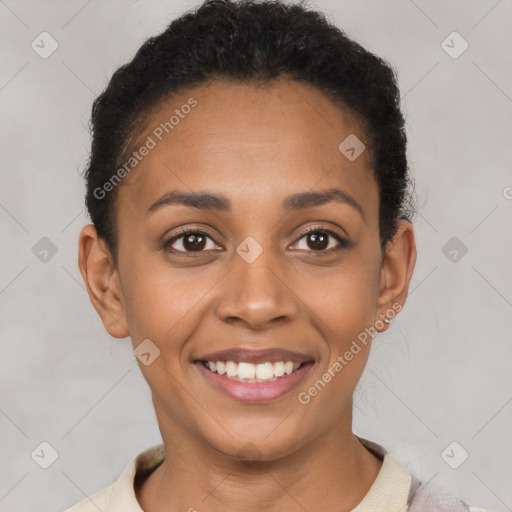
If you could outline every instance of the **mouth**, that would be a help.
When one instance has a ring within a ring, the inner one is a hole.
[[[314,364],[314,358],[305,355],[284,350],[261,350],[233,349],[203,356],[193,362],[205,379],[218,390],[239,401],[256,403],[276,400],[292,391]]]
[[[307,363],[300,363],[292,361],[277,361],[274,363],[267,361],[267,362],[255,364],[246,362],[237,362],[230,360],[226,361],[200,361],[205,367],[212,372],[231,380],[248,383],[256,383],[273,382],[286,375],[290,375]]]

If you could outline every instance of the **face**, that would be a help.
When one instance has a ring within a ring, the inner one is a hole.
[[[399,301],[403,304],[414,261],[411,227],[405,227],[408,251],[389,249],[389,258],[382,254],[379,239],[379,192],[372,173],[368,150],[352,161],[339,150],[340,143],[352,133],[364,142],[366,138],[356,120],[313,87],[281,79],[261,88],[219,81],[191,89],[159,104],[146,118],[145,128],[134,145],[137,149],[151,138],[155,143],[126,178],[117,196],[118,268],[103,267],[104,288],[109,300],[92,299],[112,336],[130,336],[135,350],[143,342],[145,358],[138,364],[151,390],[163,439],[183,439],[232,457],[246,457],[251,450],[255,458],[272,460],[297,451],[336,428],[351,428],[352,395],[369,355],[371,337],[362,333],[378,324],[380,332],[387,327],[380,318]],[[85,279],[94,280],[92,263],[87,273],[85,231],[81,243],[81,267]],[[167,134],[161,127],[177,109],[179,120]],[[95,239],[88,246],[100,260],[100,241]],[[197,102],[193,108],[182,108],[192,97]]]

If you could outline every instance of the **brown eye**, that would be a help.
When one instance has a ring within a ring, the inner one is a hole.
[[[329,240],[329,235],[325,233],[321,232],[317,232],[306,235],[307,245],[313,250],[324,250],[328,245]]]
[[[183,246],[186,250],[195,251],[199,251],[205,248],[206,237],[201,234],[189,234],[183,237]]]
[[[349,242],[330,230],[313,227],[303,231],[297,242],[294,243],[298,245],[297,249],[301,250],[310,251],[321,253],[330,253],[350,246]],[[299,246],[302,242],[302,247]]]
[[[164,244],[164,249],[169,252],[174,253],[200,253],[206,250],[216,248],[212,238],[207,233],[197,229],[183,229],[182,234],[172,238]],[[211,241],[210,247],[208,247],[208,241]]]

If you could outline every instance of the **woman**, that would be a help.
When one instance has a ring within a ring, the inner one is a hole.
[[[79,264],[91,300],[107,331],[117,339],[130,336],[141,371],[151,390],[163,442],[134,456],[119,480],[69,510],[144,511],[369,511],[478,510],[455,498],[431,492],[384,447],[352,434],[352,394],[367,362],[373,337],[386,329],[405,304],[416,255],[409,197],[405,133],[395,76],[389,65],[351,40],[318,13],[298,5],[210,0],[171,23],[163,33],[146,41],[131,62],[116,71],[105,91],[94,101],[92,150],[87,172],[87,206],[92,222],[80,231]]]

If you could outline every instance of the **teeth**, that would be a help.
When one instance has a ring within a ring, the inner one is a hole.
[[[237,373],[240,378],[245,379],[251,379],[255,378],[256,374],[256,365],[248,363],[242,362],[238,364],[238,371]]]
[[[225,363],[221,361],[217,361],[216,364],[216,370],[219,375],[224,375],[224,374],[226,371],[226,367]]]
[[[261,380],[266,380],[270,379],[274,377],[274,368],[272,363],[267,362],[265,363],[256,365],[256,378],[257,378]]]
[[[274,374],[276,377],[280,377],[284,375],[285,371],[285,366],[284,362],[277,362],[273,364],[274,368]]]
[[[232,361],[227,361],[225,365],[226,373],[227,377],[236,377],[237,373],[238,365]]]
[[[245,380],[251,382],[263,382],[276,379],[286,374],[289,375],[298,369],[301,365],[301,363],[290,361],[279,361],[274,363],[268,362],[257,364],[243,362],[237,363],[233,361],[209,361],[205,364],[211,371],[235,380]]]

